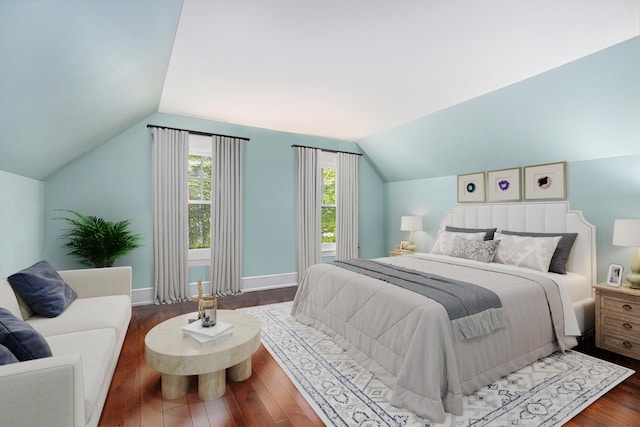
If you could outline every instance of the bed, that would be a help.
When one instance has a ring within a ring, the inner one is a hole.
[[[310,267],[301,281],[293,303],[292,314],[296,320],[325,332],[392,390],[391,403],[408,409],[434,422],[444,422],[447,412],[457,415],[463,413],[462,397],[504,376],[556,351],[576,346],[576,339],[594,327],[594,303],[591,286],[596,280],[595,227],[587,222],[580,212],[570,210],[567,202],[555,203],[533,203],[457,205],[442,219],[439,236],[451,236],[450,227],[466,229],[465,240],[472,234],[483,243],[461,242],[461,233],[454,233],[456,244],[490,245],[475,231],[488,228],[533,233],[575,233],[576,237],[566,262],[566,274],[544,272],[512,265],[483,262],[441,254],[422,253],[364,261],[365,265],[318,264]],[[448,304],[389,282],[389,278],[365,271],[371,265],[404,277],[418,271],[429,280],[445,281],[439,285],[448,288],[459,283],[497,295],[501,307],[484,310],[481,315],[497,309],[509,323],[468,337],[461,337]],[[499,247],[514,239],[499,233]],[[546,238],[533,240],[548,242]]]

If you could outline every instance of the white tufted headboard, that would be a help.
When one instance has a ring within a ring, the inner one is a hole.
[[[498,231],[502,229],[512,231],[539,232],[578,233],[567,264],[567,270],[586,276],[590,284],[595,284],[597,279],[596,262],[596,233],[595,226],[586,221],[581,211],[570,211],[568,202],[553,202],[551,203],[520,203],[498,204],[459,204],[454,206],[452,211],[448,212],[441,222],[440,229],[444,230],[445,226],[449,226],[473,228],[484,228],[497,227]]]

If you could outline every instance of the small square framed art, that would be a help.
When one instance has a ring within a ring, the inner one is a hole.
[[[566,199],[566,162],[555,163],[530,166],[524,167],[524,180],[525,184],[524,191],[524,198],[527,200],[535,200]]]
[[[487,202],[518,201],[521,199],[521,168],[513,168],[511,169],[507,169],[491,171],[487,172]]]
[[[458,175],[457,178],[457,198],[459,203],[472,202],[485,202],[485,172],[479,172],[477,173]]]

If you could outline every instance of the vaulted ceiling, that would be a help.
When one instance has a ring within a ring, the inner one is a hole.
[[[458,0],[354,1],[234,0],[0,0],[0,170],[43,180],[63,166],[99,146],[155,111],[347,140],[370,136],[470,99],[523,80],[631,38],[640,34],[640,0],[544,0],[532,1],[492,0],[473,2]]]

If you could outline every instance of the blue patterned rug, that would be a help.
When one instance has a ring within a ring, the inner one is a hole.
[[[564,423],[632,374],[632,370],[573,351],[552,354],[464,398],[464,416],[448,415],[445,424],[434,424],[406,410],[390,405],[388,398],[391,391],[355,361],[327,335],[296,322],[290,316],[291,302],[241,309],[257,316],[262,323],[262,342],[327,426],[502,426],[507,427],[556,426]]]

